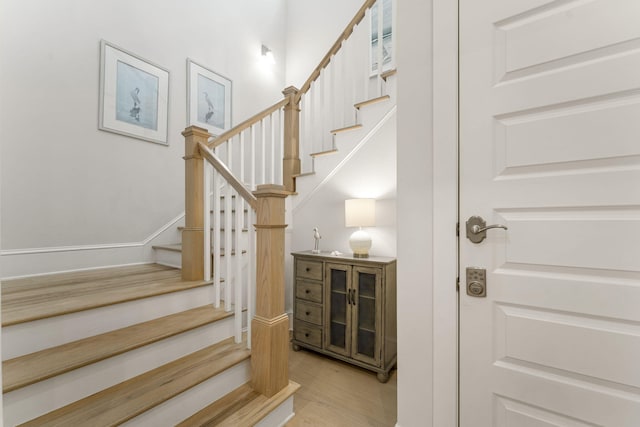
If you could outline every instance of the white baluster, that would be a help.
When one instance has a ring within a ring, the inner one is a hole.
[[[263,119],[260,121],[261,129],[262,142],[261,147],[261,179],[260,184],[266,183],[266,131],[265,120]]]
[[[232,307],[232,300],[231,296],[232,286],[232,280],[231,280],[233,272],[232,263],[232,210],[232,202],[233,190],[232,186],[227,183],[226,185],[224,211],[224,223],[225,243],[224,247],[225,269],[225,311],[231,311]],[[233,158],[230,143],[227,143],[227,165],[231,165]]]
[[[235,255],[233,258],[235,270],[233,284],[234,282],[235,302],[235,315],[234,319],[235,339],[236,344],[242,342],[242,289],[243,285],[242,274],[242,250],[241,239],[243,223],[241,219],[243,215],[241,197],[238,193],[236,197],[235,226]],[[231,259],[231,250],[228,254]]]
[[[278,136],[279,145],[278,149],[279,153],[276,162],[278,166],[278,171],[277,178],[278,176],[277,184],[283,185],[284,179],[283,175],[284,173],[283,167],[284,149],[284,109],[282,108],[278,110],[279,124],[279,138]]]
[[[255,220],[255,211],[250,207],[248,214],[249,239],[248,250],[248,254],[249,260],[248,264],[247,279],[247,310],[248,348],[251,349],[251,322],[255,314],[256,286],[256,232],[254,228]]]
[[[250,190],[253,191],[256,189],[256,136],[255,125],[250,126],[250,148],[251,152],[250,161]]]
[[[213,268],[214,278],[214,305],[216,308],[220,307],[221,295],[221,235],[220,231],[221,227],[221,178],[218,172],[214,170],[213,189],[213,259],[214,264]]]
[[[275,124],[274,115],[273,113],[269,116],[270,122],[270,134],[271,132],[270,143],[271,154],[270,163],[271,163],[270,170],[270,183],[275,183],[275,148],[276,144],[275,135]]]
[[[204,229],[204,280],[210,280],[212,267],[211,264],[212,260],[211,233],[210,231],[211,227],[211,189],[213,178],[213,168],[206,160],[204,163],[204,190],[203,217],[204,221],[203,225]]]

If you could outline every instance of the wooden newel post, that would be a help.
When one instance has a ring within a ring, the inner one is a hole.
[[[285,199],[288,193],[283,186],[273,185],[261,185],[253,194],[257,197],[256,222],[257,235],[256,296],[256,314],[252,322],[252,353],[251,357],[252,385],[255,390],[268,397],[272,396],[289,384],[288,375],[288,358],[289,322],[284,305],[285,294],[284,257],[285,227],[284,221],[285,207]]]
[[[296,96],[299,90],[291,85],[282,92],[289,99],[289,103],[285,106],[284,113],[284,144],[283,167],[283,184],[286,190],[293,192],[295,189],[295,181],[294,176],[300,173],[301,169],[299,150],[299,134],[300,110],[299,99],[296,104]]]
[[[185,226],[182,232],[182,280],[204,280],[204,241],[205,237],[204,222],[204,160],[198,149],[198,142],[206,144],[209,137],[208,130],[194,126],[189,126],[182,134],[185,138]]]

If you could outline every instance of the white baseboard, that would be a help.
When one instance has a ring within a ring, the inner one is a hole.
[[[181,214],[173,219],[142,241],[138,242],[52,247],[39,248],[11,249],[0,251],[1,272],[3,280],[21,277],[48,274],[62,272],[71,272],[119,266],[150,263],[154,262],[152,245],[174,243],[180,237],[177,228],[183,220],[185,214]]]

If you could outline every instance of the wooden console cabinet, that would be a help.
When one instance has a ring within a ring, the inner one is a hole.
[[[319,352],[376,372],[381,382],[387,382],[390,371],[396,363],[397,350],[396,317],[396,259],[386,257],[354,258],[350,256],[334,256],[329,253],[314,254],[308,251],[294,253],[294,295],[293,350],[298,351],[302,347]]]

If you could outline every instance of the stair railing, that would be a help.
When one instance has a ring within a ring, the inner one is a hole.
[[[192,126],[184,130],[185,141],[186,223],[183,232],[183,280],[204,280],[206,272],[205,265],[211,261],[206,218],[210,217],[208,206],[207,164],[213,168],[213,176],[225,182],[227,190],[225,197],[225,217],[229,217],[233,206],[230,199],[235,198],[236,220],[236,264],[225,272],[228,277],[234,276],[225,283],[225,292],[233,285],[235,312],[235,341],[242,342],[242,332],[243,282],[246,286],[249,346],[252,350],[252,387],[269,398],[288,385],[288,340],[289,321],[284,306],[284,215],[285,211],[284,200],[290,194],[283,186],[271,184],[258,185],[253,192],[233,174],[227,166],[208,146],[209,135],[206,129]],[[247,204],[249,221],[256,228],[255,241],[250,240],[247,250],[248,259],[255,260],[255,267],[250,267],[246,275],[242,275],[241,250],[239,238],[242,214],[238,210],[240,200]],[[231,258],[231,246],[226,246],[226,257]],[[214,217],[219,217],[218,211],[214,211]],[[214,221],[214,230],[219,228]],[[233,224],[229,221],[224,226]]]
[[[394,72],[383,69],[383,43],[379,42],[373,54],[369,25],[360,25],[369,16],[376,0],[366,1],[304,84],[301,90],[291,87],[285,88],[283,99],[226,132],[212,139],[206,130],[195,126],[185,128],[185,227],[182,234],[182,275],[184,280],[209,280],[213,274],[215,305],[221,302],[221,262],[222,252],[221,229],[225,229],[225,308],[231,311],[232,299],[235,307],[235,340],[240,343],[242,335],[242,309],[247,306],[248,343],[253,348],[251,360],[253,388],[269,397],[288,385],[288,357],[289,321],[284,309],[284,199],[295,190],[295,178],[303,170],[313,170],[313,164],[301,164],[300,155],[333,149],[335,130],[358,123],[356,103],[385,95],[385,79]],[[382,41],[382,14],[379,10],[376,26]],[[242,230],[248,228],[248,242],[241,241]],[[225,211],[225,224],[220,221],[220,209]],[[242,264],[243,248],[247,248],[246,263]],[[215,218],[211,227],[211,212]],[[234,247],[236,256],[230,256]],[[235,208],[235,221],[232,212]]]
[[[315,155],[335,150],[335,135],[341,131],[350,129],[360,124],[357,103],[386,95],[386,84],[392,50],[390,44],[392,35],[388,33],[383,44],[382,37],[373,38],[372,34],[384,34],[382,8],[383,0],[367,0],[346,27],[295,96],[294,103],[302,112],[300,119],[300,139],[304,142],[300,148],[302,159],[301,170],[305,172],[313,172]],[[371,26],[378,30],[373,33]]]
[[[269,183],[281,184],[291,192],[295,192],[295,178],[303,172],[314,172],[314,154],[324,153],[335,149],[335,134],[359,124],[357,103],[386,95],[387,77],[393,73],[388,62],[387,50],[392,51],[386,38],[383,44],[383,37],[372,38],[371,26],[375,26],[379,35],[384,34],[382,4],[392,0],[366,0],[361,7],[299,90],[293,86],[285,88],[283,99],[219,136],[209,140],[208,145],[225,162],[232,172],[253,189],[257,185]]]

